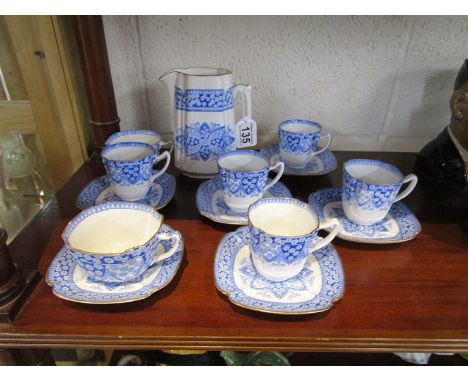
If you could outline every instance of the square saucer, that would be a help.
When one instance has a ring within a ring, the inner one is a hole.
[[[49,267],[46,279],[47,284],[51,286],[55,295],[65,300],[88,304],[112,304],[133,302],[147,298],[170,283],[176,274],[183,257],[184,249],[183,239],[179,232],[174,230],[164,223],[159,231],[169,234],[178,233],[181,239],[176,253],[172,256],[151,266],[139,277],[129,282],[119,283],[102,283],[89,279],[82,271],[75,261],[72,255],[65,246],[59,251]],[[155,256],[168,252],[175,244],[175,238],[167,240],[162,240],[157,246]]]
[[[76,201],[77,208],[84,209],[104,203],[116,201],[122,201],[122,199],[115,194],[112,189],[110,180],[108,174],[94,179],[89,183],[85,187],[80,193]],[[146,196],[142,199],[134,202],[149,205],[157,210],[162,208],[170,202],[175,192],[176,186],[176,181],[173,175],[164,173],[154,180]],[[156,170],[152,170],[154,175]]]
[[[309,202],[315,209],[319,216],[320,220],[324,220],[335,217],[342,223],[342,231],[336,236],[342,239],[355,242],[382,244],[396,243],[407,241],[412,239],[422,230],[419,221],[406,205],[401,202],[394,203],[386,217],[380,222],[367,226],[354,223],[347,218],[342,207],[342,188],[329,188],[319,190],[309,196]]]
[[[337,168],[337,163],[335,155],[328,149],[323,152],[313,157],[304,168],[292,168],[285,165],[284,173],[285,175],[308,176],[315,176],[327,174]],[[269,159],[271,164],[280,161],[280,156],[278,144],[273,144],[260,151]]]
[[[214,271],[217,290],[228,296],[231,303],[251,310],[275,314],[296,315],[317,313],[330,309],[334,302],[340,299],[344,293],[345,283],[344,272],[340,258],[334,247],[330,244],[312,254],[307,261],[303,269],[297,276],[281,282],[273,282],[260,275],[256,270],[252,262],[249,247],[246,243],[249,234],[248,227],[241,227],[235,231],[227,234],[219,244],[215,257]]]
[[[200,184],[196,194],[196,202],[199,213],[213,221],[225,224],[238,225],[245,225],[248,223],[247,212],[239,212],[231,210],[224,202],[223,193],[221,189],[221,181],[218,176]],[[270,189],[265,192],[264,197],[292,197],[292,196],[288,188],[281,182],[276,182]]]

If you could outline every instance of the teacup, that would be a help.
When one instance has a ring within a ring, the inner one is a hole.
[[[262,199],[251,205],[248,211],[249,239],[252,261],[256,269],[263,277],[276,282],[284,281],[297,275],[303,268],[309,256],[314,252],[329,244],[339,231],[342,226],[337,219],[333,218],[320,222],[318,217],[312,206],[296,199],[279,197]],[[318,230],[334,226],[333,230],[324,238],[317,237]]]
[[[173,148],[173,141],[163,141],[160,135],[156,132],[152,130],[124,130],[115,133],[108,137],[105,143],[107,145],[118,143],[127,142],[136,142],[145,143],[151,145],[155,150],[158,155],[161,148],[165,147],[165,146],[169,147],[169,152],[172,152]]]
[[[235,150],[219,155],[218,160],[219,173],[223,194],[224,201],[229,208],[235,211],[244,212],[248,209],[251,204],[263,197],[264,192],[274,185],[278,181],[282,175],[284,170],[284,163],[279,162],[271,166],[268,160],[259,152],[252,150]],[[278,172],[273,180],[268,181],[268,175],[270,171],[278,167]]]
[[[403,177],[402,173],[394,166],[377,160],[357,159],[353,159],[344,163],[343,172],[343,186],[342,201],[343,209],[348,219],[357,224],[364,225],[371,225],[383,220],[391,208],[392,204],[402,199],[411,193],[415,187],[418,179],[416,175],[412,174]],[[410,185],[402,192],[398,194],[402,184],[410,181]]]
[[[326,150],[330,145],[332,138],[330,133],[321,138],[321,125],[317,122],[306,120],[293,119],[281,122],[279,126],[279,149],[281,158],[288,167],[295,168],[304,168],[312,158]],[[321,149],[317,150],[319,139],[327,139],[328,141]]]
[[[163,221],[163,216],[149,206],[137,203],[119,202],[110,202],[86,209],[69,222],[62,235],[64,243],[84,273],[90,278],[96,281],[110,283],[118,283],[127,282],[135,279],[156,262],[166,259],[175,254],[180,240],[180,234],[158,233]],[[156,257],[156,249],[160,240],[168,240],[176,238],[176,243],[170,251]]]
[[[122,199],[126,201],[136,201],[145,197],[149,190],[154,180],[165,172],[169,165],[170,161],[170,153],[167,151],[159,155],[152,146],[145,143],[131,142],[124,142],[109,145],[104,147],[101,154],[105,169],[109,177],[114,192]],[[153,165],[166,158],[166,163],[162,169],[154,174],[152,174]]]

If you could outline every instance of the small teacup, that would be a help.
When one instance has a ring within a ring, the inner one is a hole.
[[[293,168],[304,168],[312,158],[326,150],[330,145],[332,138],[330,133],[321,138],[321,125],[315,121],[293,119],[281,122],[279,126],[279,144],[280,156],[287,166]],[[317,150],[319,139],[327,139],[328,141],[321,149]]]
[[[398,169],[394,166],[377,160],[353,159],[344,163],[343,172],[343,186],[342,201],[343,209],[348,219],[357,224],[364,225],[371,225],[383,220],[391,208],[392,204],[402,199],[411,193],[415,187],[418,179],[416,175],[411,174],[404,177]],[[402,184],[410,181],[409,185],[402,193],[398,194]]]
[[[168,258],[176,253],[180,239],[180,234],[158,233],[163,221],[163,216],[149,206],[137,203],[119,202],[110,202],[86,209],[69,222],[62,235],[64,243],[84,273],[90,278],[96,281],[110,283],[119,283],[131,281],[138,277],[154,263]],[[168,240],[176,238],[176,245],[168,252],[156,257],[156,249],[160,240]]]
[[[115,133],[108,137],[105,143],[107,145],[118,143],[127,142],[136,142],[145,143],[151,145],[155,150],[158,155],[161,148],[169,147],[169,152],[171,153],[173,149],[173,141],[163,141],[160,135],[156,132],[152,130],[124,130]]]
[[[342,226],[337,219],[333,218],[320,222],[318,217],[312,206],[295,198],[264,198],[251,205],[248,211],[249,241],[253,263],[256,269],[263,277],[276,282],[284,281],[297,275],[303,268],[310,254],[329,244],[339,231]],[[317,236],[318,230],[334,226],[333,230],[323,239]]]
[[[279,180],[283,173],[284,169],[284,162],[278,162],[270,167],[269,161],[259,152],[252,150],[235,150],[219,155],[218,160],[219,173],[223,194],[224,201],[229,208],[235,211],[244,212],[248,209],[251,204],[263,197],[264,192],[275,184]],[[278,172],[273,180],[268,181],[268,176],[269,172],[278,167]]]
[[[145,197],[149,190],[154,180],[165,172],[169,165],[170,161],[170,153],[167,151],[159,155],[152,146],[145,143],[131,142],[124,142],[109,145],[104,147],[101,154],[105,169],[109,177],[114,192],[122,199],[126,201],[136,201]],[[165,158],[166,162],[162,169],[154,174],[152,174],[153,165]]]

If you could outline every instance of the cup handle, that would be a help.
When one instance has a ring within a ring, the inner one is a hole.
[[[174,246],[167,252],[160,256],[154,258],[150,266],[154,265],[156,263],[164,260],[174,255],[177,251],[179,247],[180,243],[180,234],[176,232],[172,234],[162,233],[158,234],[157,236],[159,240],[169,240],[173,238],[174,237],[176,238],[176,242]]]
[[[274,185],[276,183],[277,183],[283,174],[285,166],[283,162],[280,161],[271,166],[270,165],[269,171],[279,167],[278,173],[277,174],[274,179],[267,183],[263,191],[264,192]]]
[[[323,222],[320,222],[319,227],[320,230],[334,226],[333,230],[324,238],[314,245],[310,251],[311,252],[317,251],[330,243],[340,231],[342,226],[340,221],[334,217]]]
[[[329,134],[326,135],[322,137],[321,136],[319,140],[326,139],[328,139],[328,141],[326,145],[319,150],[317,151],[312,152],[311,157],[311,158],[323,152],[328,149],[332,141],[332,137],[330,132]]]
[[[413,174],[409,174],[403,178],[402,183],[405,183],[410,182],[410,183],[407,188],[398,195],[395,199],[393,203],[394,203],[404,198],[410,194],[414,189],[416,185],[418,180],[417,176]]]
[[[151,182],[152,182],[166,171],[170,163],[170,159],[171,159],[169,151],[165,151],[160,155],[156,157],[154,162],[153,165],[166,158],[166,162],[163,168],[155,174],[151,176]]]
[[[172,154],[174,147],[174,142],[172,141],[161,141],[160,144],[162,148],[168,148],[168,150],[169,154]]]

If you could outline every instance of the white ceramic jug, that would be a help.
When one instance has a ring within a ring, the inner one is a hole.
[[[236,149],[236,123],[234,113],[234,101],[236,93],[242,93],[243,117],[241,121],[247,122],[251,120],[251,94],[249,85],[233,85],[232,74],[229,70],[220,68],[185,68],[171,70],[160,77],[169,90],[170,98],[171,125],[175,135],[175,166],[188,176],[198,178],[208,178],[216,175],[218,171],[217,164],[218,155],[224,152]]]

